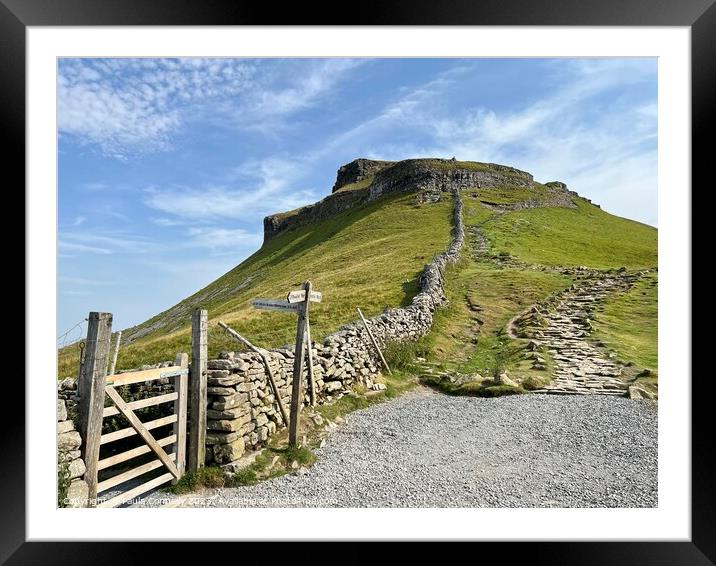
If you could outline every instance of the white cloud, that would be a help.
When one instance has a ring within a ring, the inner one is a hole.
[[[60,133],[70,135],[82,142],[96,145],[106,154],[125,159],[129,154],[168,149],[171,145],[171,136],[183,123],[182,111],[188,104],[199,101],[205,103],[212,98],[235,95],[248,87],[253,66],[241,59],[62,59],[60,65],[58,80],[58,108]]]
[[[253,100],[248,103],[247,108],[260,116],[272,116],[289,114],[310,106],[314,106],[325,96],[333,90],[345,75],[366,61],[359,59],[316,59],[306,63],[307,69],[293,77],[293,81],[285,88],[273,90],[265,90],[258,93]]]
[[[82,225],[86,220],[86,216],[79,215],[74,219],[70,225],[74,227]]]
[[[249,232],[243,229],[233,229],[217,227],[190,228],[188,232],[192,238],[193,246],[209,248],[243,248],[253,246],[259,246],[261,243],[261,236],[257,234]]]
[[[178,220],[165,217],[154,217],[149,219],[158,226],[165,227],[185,226],[188,223],[184,220]]]
[[[108,255],[113,253],[112,249],[95,246],[92,246],[80,243],[70,242],[63,240],[59,240],[59,247],[60,251],[80,252]],[[73,257],[72,255],[65,257]]]
[[[257,131],[272,137],[289,125],[284,119],[290,115],[323,102],[349,72],[366,61],[358,59],[322,59],[292,60],[288,69],[285,62],[268,60],[259,65],[248,59],[216,58],[191,58],[187,59],[63,59],[60,65],[58,84],[59,135],[68,135],[81,142],[98,146],[103,153],[123,160],[131,155],[171,149],[177,132],[192,120],[210,121],[216,127],[229,127]]]
[[[59,247],[61,252],[81,252],[108,255],[119,253],[130,254],[147,253],[158,249],[159,245],[144,237],[124,232],[114,231],[85,231],[81,232],[75,231],[65,231],[60,234]]]
[[[301,206],[316,200],[317,196],[313,190],[291,188],[306,173],[306,163],[298,159],[287,159],[269,158],[264,160],[246,163],[230,172],[227,177],[235,180],[232,186],[222,185],[198,188],[173,186],[160,188],[156,187],[148,188],[145,192],[144,204],[152,208],[183,219],[202,220],[234,219],[239,220],[252,220],[259,216],[287,210]]]
[[[61,276],[60,279],[61,282],[75,285],[86,286],[112,286],[117,283],[113,281],[108,281],[93,279],[82,277],[65,276]]]

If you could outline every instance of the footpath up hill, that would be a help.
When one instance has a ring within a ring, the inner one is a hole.
[[[657,231],[651,227],[609,214],[558,182],[539,184],[529,173],[502,165],[441,159],[417,159],[393,162],[358,159],[340,168],[331,194],[315,204],[264,218],[264,244],[256,253],[196,293],[139,325],[124,330],[117,368],[124,369],[171,359],[177,351],[190,351],[190,319],[193,309],[208,308],[211,322],[220,318],[263,347],[275,347],[294,342],[295,317],[252,309],[250,301],[256,297],[280,298],[307,278],[325,295],[322,303],[312,306],[312,333],[316,341],[356,318],[356,305],[370,317],[389,307],[408,305],[418,290],[418,278],[431,258],[447,249],[451,235],[454,191],[458,190],[464,204],[464,219],[469,238],[460,264],[448,274],[448,293],[452,304],[441,313],[433,333],[421,342],[422,354],[483,371],[509,365],[509,360],[496,362],[501,348],[490,348],[490,340],[506,340],[505,325],[526,306],[570,286],[576,277],[554,268],[620,269],[630,272],[652,268],[651,275],[623,293],[607,296],[602,316],[593,323],[605,344],[612,342],[622,357],[633,358],[656,371],[655,312],[656,306],[655,279]],[[79,349],[74,344],[59,351],[59,377],[76,375]],[[236,347],[224,333],[210,323],[210,355]],[[476,334],[475,305],[481,308],[482,329]],[[654,322],[653,357],[650,352],[652,337],[645,329]]]

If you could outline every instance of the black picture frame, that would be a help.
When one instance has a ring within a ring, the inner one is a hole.
[[[687,26],[692,30],[692,185],[710,182],[712,156],[709,147],[716,105],[716,0],[611,0],[507,0],[455,1],[401,0],[364,1],[354,10],[346,3],[282,3],[280,9],[270,3],[179,0],[0,0],[0,99],[7,173],[14,173],[15,187],[25,185],[25,32],[27,26],[212,25],[452,25]],[[484,543],[500,553],[500,562],[507,564],[526,554],[531,564],[660,564],[699,565],[716,563],[716,514],[714,458],[715,451],[709,407],[714,389],[710,373],[692,379],[692,368],[688,367],[680,378],[698,394],[692,396],[692,531],[691,542],[564,542]],[[0,561],[9,564],[129,564],[149,562],[152,551],[147,543],[97,542],[25,542],[25,462],[24,407],[19,407],[20,415],[1,411],[4,456],[0,462],[1,516]],[[186,557],[186,544],[160,543],[164,564]],[[341,562],[356,562],[373,553],[369,549],[356,553],[340,551]],[[270,543],[274,559],[287,559],[285,543]],[[313,552],[299,551],[311,560]],[[242,554],[252,552],[242,543]],[[220,556],[219,548],[209,552]],[[332,552],[324,545],[321,552]]]

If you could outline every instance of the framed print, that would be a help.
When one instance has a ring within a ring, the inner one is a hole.
[[[229,3],[153,2],[144,3],[3,1],[1,8],[4,130],[9,133],[8,162],[26,188],[26,346],[24,416],[6,418],[1,557],[9,563],[143,560],[147,541],[160,542],[164,557],[180,557],[175,541],[254,543],[308,541],[490,541],[510,559],[526,552],[536,562],[710,564],[716,557],[709,380],[692,372],[692,186],[705,177],[713,112],[716,9],[710,0],[665,5],[528,2],[375,4],[349,20],[327,11]]]

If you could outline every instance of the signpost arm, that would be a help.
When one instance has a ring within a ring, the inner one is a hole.
[[[299,415],[302,403],[302,374],[303,362],[305,351],[304,344],[306,333],[306,324],[308,320],[311,285],[310,281],[306,281],[304,287],[306,294],[302,307],[298,312],[298,316],[296,340],[294,359],[293,377],[291,403],[289,427],[289,446],[296,447],[298,444],[298,433]]]

